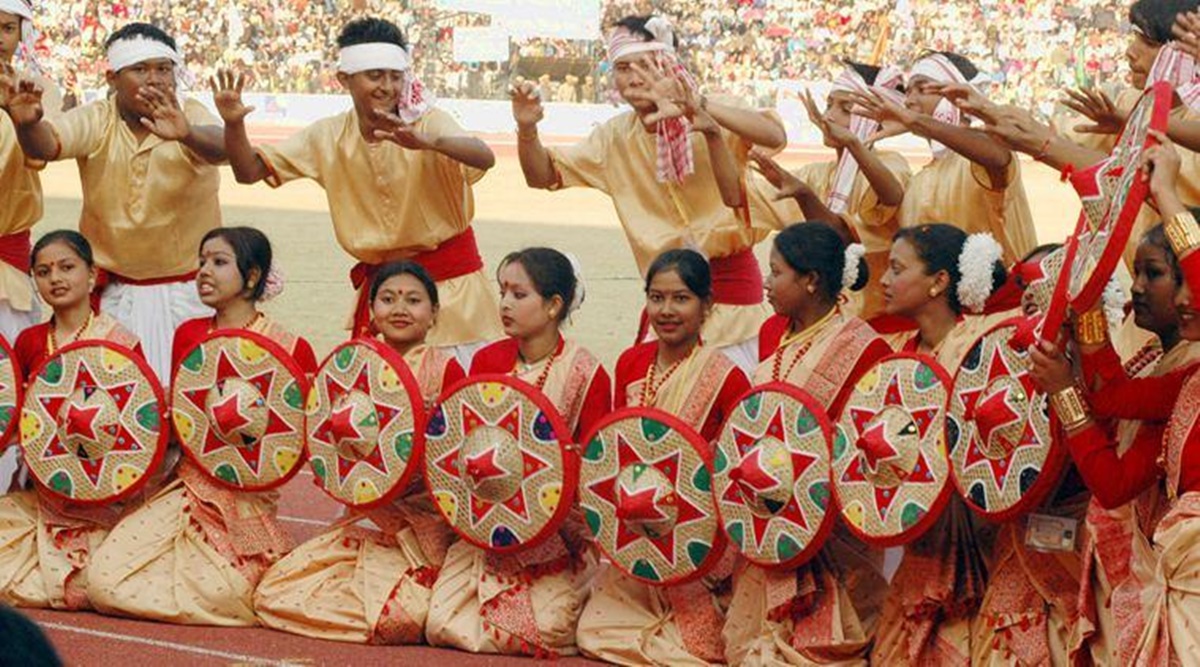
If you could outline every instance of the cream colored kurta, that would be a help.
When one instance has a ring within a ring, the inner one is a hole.
[[[18,142],[14,125],[7,113],[0,113],[0,189],[5,192],[4,205],[0,207],[0,236],[16,234],[29,230],[43,217],[43,197],[39,174],[45,163],[27,159]],[[34,298],[29,276],[6,263],[0,261],[0,301],[7,301],[14,310],[24,312],[32,311]],[[31,77],[43,90],[43,105],[47,118],[59,117],[62,104],[61,94],[54,83],[42,77]]]
[[[691,135],[696,171],[681,184],[661,183],[656,180],[656,135],[648,133],[632,110],[607,121],[579,143],[569,147],[549,149],[563,187],[590,187],[610,196],[643,275],[655,257],[668,249],[693,248],[710,257],[723,257],[752,248],[772,230],[769,220],[751,218],[747,223],[745,210],[735,211],[724,204],[713,173],[706,144],[700,134]],[[704,326],[704,341],[717,347],[731,345],[755,338],[768,310],[762,305],[744,306],[717,304]],[[744,174],[750,145],[736,135],[722,129],[724,140]]]
[[[120,116],[113,97],[70,110],[60,118],[49,120],[61,146],[56,159],[76,158],[83,189],[83,206],[78,230],[90,240],[98,267],[135,280],[149,280],[186,274],[197,269],[197,250],[204,234],[222,224],[218,195],[220,180],[217,166],[208,163],[181,143],[149,135],[139,141]],[[191,125],[220,125],[220,121],[197,100],[186,99],[182,106]]]
[[[1006,183],[992,183],[986,169],[951,151],[942,157],[935,159],[911,178],[899,214],[900,227],[912,227],[930,223],[949,223],[969,233],[990,232],[1004,249],[1003,261],[1010,266],[1023,257],[1038,244],[1027,196],[1021,178],[1020,160],[1014,155],[1008,167]]]
[[[472,187],[485,173],[436,152],[408,150],[390,141],[368,142],[362,136],[355,110],[317,121],[280,144],[259,147],[259,152],[271,173],[266,180],[273,188],[302,177],[314,180],[325,189],[336,238],[343,249],[361,263],[376,264],[407,258],[432,249],[467,230],[475,216]],[[491,340],[501,336],[494,287],[482,271],[438,283],[441,308],[437,327],[430,332],[430,345],[454,345]],[[462,128],[447,112],[434,108],[416,122],[415,129],[433,138],[465,135]]]

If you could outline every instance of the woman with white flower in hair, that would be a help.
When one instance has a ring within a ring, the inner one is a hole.
[[[595,548],[579,514],[574,510],[558,533],[528,552],[495,555],[461,540],[450,547],[433,589],[425,633],[430,644],[480,653],[570,655],[576,652],[576,625],[589,592],[598,561]],[[500,286],[500,316],[507,337],[476,352],[469,374],[509,374],[537,387],[554,404],[576,441],[611,408],[611,380],[595,356],[581,345],[563,336],[561,330],[569,315],[581,305],[585,291],[576,262],[555,249],[535,247],[511,253],[502,261],[497,275]]]
[[[765,323],[760,334],[761,361],[751,379],[754,386],[781,380],[809,392],[832,415],[838,415],[859,376],[892,351],[865,321],[842,311],[841,296],[844,290],[860,290],[869,278],[861,244],[848,246],[833,228],[825,222],[806,222],[789,226],[776,237],[771,252],[766,296],[777,313]],[[774,571],[743,562],[735,570],[732,598],[725,623],[726,657],[731,664],[841,664],[850,660],[864,661],[873,638],[886,582],[882,574],[883,552],[865,547],[838,529],[813,560],[793,570]],[[813,585],[820,593],[811,595]]]
[[[892,581],[870,659],[877,664],[968,664],[971,657],[971,625],[985,590],[987,547],[976,542],[977,523],[961,500],[954,496],[936,523],[919,538],[905,547],[904,558]],[[901,229],[893,241],[888,271],[883,277],[887,314],[907,317],[917,322],[918,331],[901,344],[901,350],[933,356],[952,376],[973,343],[988,328],[987,318],[968,314],[981,312],[990,296],[1005,282],[1007,276],[998,243],[987,234],[969,235],[949,224],[929,224]]]
[[[172,335],[182,321],[212,312],[198,300],[195,284],[196,249],[205,233],[221,225],[218,164],[226,160],[220,123],[199,101],[180,96],[188,74],[174,39],[158,27],[144,23],[130,23],[113,32],[105,42],[110,96],[74,109],[57,118],[44,112],[49,103],[41,86],[22,80],[6,106],[25,156],[33,161],[77,160],[84,196],[78,230],[92,242],[99,274],[93,294],[101,310],[117,318],[141,340],[149,364],[164,384],[169,378]]]
[[[121,521],[94,555],[88,591],[98,611],[187,625],[256,626],[253,592],[264,572],[291,549],[292,541],[277,519],[278,491],[241,492],[216,484],[189,459],[180,462],[174,479],[142,507]],[[281,288],[278,272],[274,272],[270,241],[258,230],[246,226],[210,230],[200,245],[197,285],[200,300],[215,311],[213,316],[186,321],[176,332],[172,355],[175,366],[210,332],[219,329],[243,329],[265,336],[284,348],[307,375],[315,374],[318,364],[310,344],[265,316],[257,307],[262,300],[276,295]]]
[[[669,21],[663,16],[628,16],[617,22],[607,34],[607,50],[617,94],[633,108],[602,124],[580,143],[562,148],[547,148],[540,142],[537,125],[545,115],[539,90],[531,82],[519,83],[511,92],[520,161],[528,186],[553,191],[568,187],[591,187],[610,196],[642,273],[665,250],[689,247],[709,257],[713,277],[714,307],[703,332],[708,345],[722,349],[746,371],[755,364],[754,338],[766,314],[762,301],[762,277],[752,249],[772,231],[769,221],[750,217],[743,186],[749,151],[755,144],[775,151],[786,145],[786,130],[773,112],[761,112],[734,98],[701,95],[677,51],[676,35]],[[647,337],[648,326],[642,326],[637,343]]]

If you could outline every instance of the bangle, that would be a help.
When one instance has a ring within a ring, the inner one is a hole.
[[[1063,427],[1068,431],[1072,431],[1088,422],[1090,418],[1090,413],[1081,393],[1076,387],[1072,386],[1054,393],[1050,397],[1050,402]]]
[[[1036,161],[1042,161],[1046,156],[1052,142],[1055,137],[1054,137],[1053,133],[1046,138],[1039,151],[1033,158]]]
[[[527,142],[536,141],[538,138],[538,132],[536,128],[528,131],[522,129],[518,127],[517,132],[517,137],[519,142]]]
[[[1182,211],[1171,217],[1164,225],[1164,231],[1176,255],[1182,257],[1190,251],[1200,245],[1200,227],[1190,211]]]
[[[1083,345],[1093,346],[1105,343],[1108,339],[1108,323],[1103,309],[1097,308],[1084,313],[1077,318],[1075,335],[1077,342]]]

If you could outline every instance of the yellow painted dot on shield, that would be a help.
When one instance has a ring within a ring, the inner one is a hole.
[[[280,475],[284,475],[291,471],[296,464],[299,458],[299,451],[291,448],[280,448],[275,451],[273,456],[275,468]]]
[[[123,464],[116,468],[114,475],[114,485],[117,492],[121,492],[131,487],[139,478],[141,470],[131,465]]]
[[[457,510],[457,499],[452,493],[444,492],[435,492],[434,497],[442,514],[451,522],[455,521]]]
[[[383,365],[380,370],[378,376],[381,387],[387,391],[395,391],[399,389],[401,385],[400,378],[393,368],[387,365]]]
[[[845,506],[843,513],[845,519],[851,524],[857,528],[862,529],[864,516],[863,505],[859,502],[851,502]]]
[[[42,424],[41,420],[37,415],[30,411],[22,411],[20,421],[20,436],[23,441],[27,441],[40,435],[42,430]]]
[[[880,380],[880,374],[878,366],[874,366],[859,380],[856,386],[856,391],[863,393],[872,393],[877,386]]]
[[[359,479],[356,484],[354,490],[354,502],[357,504],[363,504],[372,502],[380,497],[377,487],[369,480],[363,479]]]
[[[194,436],[195,426],[192,418],[185,413],[179,410],[175,410],[172,414],[177,433],[180,439],[186,442],[190,442]]]
[[[562,494],[562,488],[560,484],[547,484],[540,489],[539,494],[539,504],[546,514],[553,514],[557,509],[560,503]]]
[[[320,400],[319,392],[315,384],[312,389],[309,391],[306,402],[306,413],[311,415],[315,413]]]
[[[129,365],[133,363],[130,358],[111,349],[104,348],[101,353],[101,361],[104,368],[111,373],[122,373]]]
[[[480,385],[480,394],[485,403],[490,406],[499,404],[507,392],[507,385],[499,383],[484,383]]]
[[[244,360],[250,363],[257,363],[267,356],[266,350],[253,341],[245,339],[240,339],[238,345],[238,352],[240,357]]]

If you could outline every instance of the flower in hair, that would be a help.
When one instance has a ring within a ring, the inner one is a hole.
[[[959,266],[960,278],[957,288],[957,294],[961,305],[970,312],[980,312],[995,288],[994,281],[994,270],[996,263],[1002,258],[1002,248],[988,232],[969,235],[959,256]]]
[[[852,243],[846,247],[845,254],[845,262],[842,279],[842,289],[849,290],[858,282],[861,259],[865,256],[865,246],[860,243]]]

